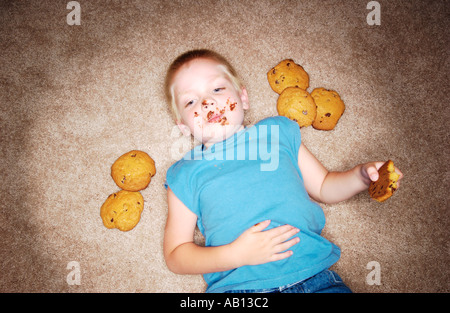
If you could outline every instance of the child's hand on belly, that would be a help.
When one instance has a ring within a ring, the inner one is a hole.
[[[244,232],[233,242],[229,245],[232,247],[233,253],[236,257],[237,267],[248,265],[256,265],[276,261],[290,257],[294,253],[288,249],[300,241],[299,237],[290,238],[299,232],[299,229],[289,225],[284,225],[264,231],[270,224],[271,220],[267,220],[253,226]]]

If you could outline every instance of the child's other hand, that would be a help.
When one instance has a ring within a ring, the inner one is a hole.
[[[289,225],[284,225],[265,231],[264,231],[270,224],[271,220],[267,220],[253,226],[240,235],[235,241],[230,244],[236,257],[237,267],[248,265],[255,265],[284,259],[292,255],[292,251],[285,251],[299,242],[301,238],[295,237],[289,240],[287,240],[299,232],[299,229]]]
[[[379,177],[378,171],[379,169],[385,162],[372,162],[364,164],[363,164],[361,168],[361,172],[363,179],[367,186],[373,181],[377,181]],[[395,168],[395,172],[399,174],[400,176],[397,182],[397,187],[401,186],[400,185],[400,180],[402,179],[403,175],[401,171],[396,167]]]

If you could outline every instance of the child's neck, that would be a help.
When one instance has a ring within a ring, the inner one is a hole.
[[[243,130],[246,127],[243,125],[241,125],[235,132],[226,138],[225,138],[221,141],[213,141],[203,142],[202,145],[202,150],[206,150],[210,148],[213,145],[219,142],[222,142],[233,136],[237,133]]]

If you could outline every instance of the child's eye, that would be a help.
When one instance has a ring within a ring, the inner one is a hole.
[[[193,102],[195,101],[191,100],[186,103],[185,107],[187,107],[193,104]]]
[[[225,88],[223,87],[219,88],[216,88],[212,91],[216,92],[219,92],[225,90]]]

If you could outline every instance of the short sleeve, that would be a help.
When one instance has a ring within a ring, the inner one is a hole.
[[[192,189],[192,183],[191,178],[194,176],[189,173],[189,167],[182,159],[171,166],[166,173],[166,177],[165,188],[171,187],[170,188],[178,199],[191,211],[198,216],[200,216],[199,208],[195,203],[194,198],[195,194]]]
[[[273,118],[280,127],[279,133],[280,135],[280,141],[289,146],[289,148],[293,154],[296,160],[297,159],[299,150],[301,143],[301,134],[299,125],[295,122],[286,117],[282,116],[277,116]]]

